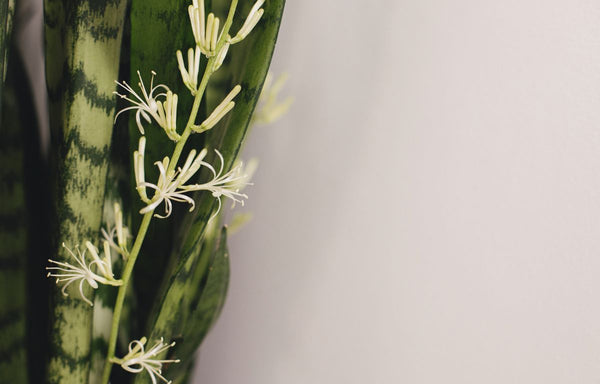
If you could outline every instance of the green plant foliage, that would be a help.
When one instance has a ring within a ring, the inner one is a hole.
[[[189,367],[193,362],[195,350],[218,317],[224,304],[229,281],[229,256],[227,248],[227,237],[226,228],[219,232],[214,229],[208,234],[203,244],[203,248],[198,257],[188,259],[185,265],[171,281],[168,287],[167,292],[160,304],[161,311],[149,339],[164,337],[177,342],[176,346],[169,352],[181,360],[181,364],[173,364],[163,370],[168,373],[170,379],[175,379],[186,376]],[[150,382],[149,377],[144,375],[137,375],[134,383],[138,384]]]
[[[226,228],[216,210],[223,197],[223,213],[230,199],[241,203],[246,196],[239,191],[246,180],[236,163],[273,54],[285,0],[248,1],[228,0],[177,0],[44,0],[45,63],[50,122],[50,148],[48,170],[41,156],[29,92],[21,62],[6,66],[15,0],[0,0],[0,130],[3,134],[0,151],[2,185],[0,197],[0,382],[65,384],[150,383],[158,378],[183,384],[189,382],[195,352],[223,310],[231,272]],[[204,74],[196,81],[184,73],[195,65],[182,69],[189,90],[182,81],[175,53],[197,47],[200,58],[191,59]],[[168,85],[140,103],[134,100],[139,81],[150,92],[152,82]],[[138,108],[152,114],[154,120],[141,131],[129,110]],[[100,225],[109,232],[115,225],[118,242],[104,241]],[[158,203],[167,205],[166,220],[153,220]],[[116,202],[131,236],[128,241],[120,220],[114,220]],[[120,117],[113,135],[117,102],[128,110]],[[165,156],[160,180],[154,163]],[[52,282],[39,273],[43,264],[49,272]],[[178,125],[169,114],[177,105]],[[225,159],[221,162],[212,150],[219,150]],[[217,14],[203,17],[204,8]],[[188,22],[188,6],[195,30]],[[146,372],[131,376],[141,366]],[[149,199],[145,189],[156,191]],[[126,95],[120,100],[113,91]],[[4,85],[7,67],[10,75]]]
[[[209,95],[213,93],[212,99],[220,100],[227,94],[234,84],[242,84],[242,92],[237,96],[235,108],[214,128],[208,134],[206,145],[210,148],[217,148],[223,154],[225,161],[224,168],[225,172],[232,167],[241,149],[255,107],[271,61],[286,0],[271,0],[264,3],[265,12],[262,19],[250,35],[238,46],[233,46],[229,54],[229,58],[218,73],[221,79],[226,78],[231,79],[229,83],[222,81],[216,86],[209,87]],[[194,211],[186,217],[186,221],[182,227],[177,249],[172,255],[175,272],[185,263],[188,258],[198,253],[201,247],[202,239],[206,225],[217,204],[210,194],[205,193],[195,197],[200,202]],[[244,15],[248,12],[251,4],[247,4],[239,8],[238,13]],[[212,163],[218,162],[213,156]]]
[[[206,268],[206,253],[211,241],[210,231],[205,235],[206,225],[215,208],[216,204],[211,194],[197,195],[200,200],[197,210],[186,216],[187,224],[182,226],[180,238],[185,240],[182,247],[172,254],[171,267],[161,290],[161,297],[156,301],[159,305],[150,316],[149,330],[152,338],[164,337],[168,340],[182,340],[175,348],[176,354],[179,358],[189,358],[201,342],[220,312],[227,286],[220,290],[213,287],[218,282],[225,283],[223,272],[215,266],[209,272]],[[206,144],[212,148],[218,148],[226,158],[225,171],[231,168],[241,148],[255,106],[271,60],[284,6],[284,1],[268,1],[265,5],[265,13],[261,21],[247,40],[231,49],[230,56],[218,73],[220,78],[229,78],[231,82],[221,82],[209,89],[213,94],[211,98],[221,100],[235,84],[241,84],[243,90],[236,100],[236,106],[227,118],[210,131]],[[190,360],[182,360],[182,365],[169,367],[170,378],[176,378],[183,374]],[[200,303],[193,306],[188,302],[195,297],[201,297]],[[244,15],[249,11],[249,5],[238,9],[239,14]],[[213,283],[204,285],[200,283],[205,276]],[[147,378],[136,377],[136,383],[144,383]],[[223,296],[219,298],[219,291]]]
[[[2,95],[8,64],[9,48],[11,39],[13,20],[15,8],[15,0],[0,0],[0,74],[1,78],[0,85],[0,95]]]
[[[28,235],[26,218],[27,212],[25,197],[24,143],[21,121],[13,82],[9,82],[3,89],[3,110],[0,130],[3,138],[0,142],[0,177],[3,182],[0,191],[0,383],[26,384],[28,379],[27,373],[26,346],[26,268]]]
[[[59,246],[63,241],[72,248],[86,240],[95,241],[100,227],[110,144],[115,107],[114,82],[118,75],[121,40],[127,0],[99,1],[95,0],[77,1],[46,0],[44,4],[46,64],[50,119],[52,156],[56,227],[53,259],[60,261],[69,261],[68,254]],[[80,298],[75,287],[68,290],[69,297],[61,296],[60,287],[55,286],[50,319],[50,358],[48,366],[48,383],[85,383],[88,379],[93,309]]]
[[[27,249],[27,235],[24,181],[24,146],[14,86],[6,87],[4,83],[8,62],[8,57],[14,10],[14,1],[2,0],[0,4],[0,95],[3,105],[0,122],[0,129],[3,139],[0,143],[0,177],[3,181],[0,193],[0,382],[9,382],[19,384],[27,382],[26,341],[26,307],[25,284]]]
[[[130,19],[131,30],[130,51],[130,83],[137,91],[138,70],[148,88],[152,71],[156,71],[155,83],[167,84],[174,93],[179,94],[178,117],[179,124],[185,124],[192,105],[193,98],[181,80],[175,53],[178,49],[184,51],[195,45],[187,17],[190,1],[138,0],[132,0]],[[137,261],[134,284],[140,304],[137,315],[138,327],[143,327],[159,286],[155,281],[160,281],[171,250],[177,220],[175,215],[173,220],[155,220],[150,227],[142,250],[144,255]],[[147,138],[146,157],[152,159],[149,163],[160,160],[167,153],[172,151],[174,144],[158,126],[149,126],[144,132]],[[133,116],[129,119],[130,145],[130,153],[137,149],[140,133]],[[143,206],[135,189],[135,183],[132,183],[131,193],[133,197],[134,229],[139,223],[141,216],[137,213]],[[155,180],[159,177],[155,166],[147,167],[148,180]]]
[[[100,384],[108,347],[108,338],[110,331],[117,290],[113,286],[100,285],[95,293],[91,353],[91,364],[88,384]],[[102,223],[102,227],[107,231],[115,226],[114,212],[114,203],[124,207],[122,197],[128,188],[127,168],[122,165],[126,163],[119,157],[120,153],[119,148],[123,144],[122,139],[126,132],[115,132],[112,141],[111,162],[107,179]],[[122,257],[116,253],[113,258],[113,269],[118,276],[122,268]],[[125,336],[130,332],[124,332]]]

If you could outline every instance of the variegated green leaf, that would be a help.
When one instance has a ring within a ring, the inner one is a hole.
[[[127,143],[128,131],[119,128],[127,128],[122,126],[117,126],[112,138],[110,161],[108,172],[103,212],[102,227],[109,236],[114,235],[115,221],[114,206],[116,202],[121,208],[122,212],[130,212],[130,204],[127,199],[129,187],[128,166],[129,149]],[[95,294],[91,354],[91,366],[88,384],[100,384],[106,358],[112,322],[113,310],[118,290],[111,286],[100,285]],[[129,335],[129,310],[132,300],[127,300],[126,309],[121,317],[122,330],[120,336]],[[113,269],[115,276],[120,276],[123,265],[123,260],[121,255],[114,251],[112,253]],[[127,213],[123,218],[125,225],[129,222]],[[100,233],[98,243],[103,242],[104,238]]]
[[[60,246],[63,241],[72,248],[90,239],[96,239],[101,221],[109,150],[115,109],[114,82],[118,75],[122,33],[127,0],[86,1],[44,0],[46,67],[49,99],[52,156],[55,191],[56,230],[53,259],[61,261],[72,261]],[[55,287],[50,318],[50,352],[48,368],[48,383],[85,383],[89,375],[93,309],[79,297],[76,283],[68,289],[69,297],[62,297],[59,287]]]
[[[166,294],[160,302],[161,311],[149,339],[158,339],[162,337],[168,340],[175,340],[177,344],[168,354],[182,361],[178,364],[173,364],[163,369],[164,373],[171,380],[186,376],[189,367],[193,362],[194,352],[221,312],[225,299],[229,281],[229,256],[227,248],[227,235],[225,227],[220,233],[215,229],[211,230],[198,257],[189,258],[184,266],[170,282]],[[136,376],[135,384],[150,383],[149,376],[140,374]]]

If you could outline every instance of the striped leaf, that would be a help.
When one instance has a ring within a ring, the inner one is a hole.
[[[189,258],[187,262],[171,282],[161,303],[163,308],[156,322],[150,340],[164,337],[168,340],[174,340],[178,343],[170,352],[170,356],[180,359],[182,363],[169,365],[163,369],[165,375],[171,380],[176,380],[187,376],[190,366],[193,362],[194,352],[221,312],[225,299],[229,281],[230,272],[226,228],[219,232],[214,228],[207,236],[202,250],[197,258]],[[134,384],[150,383],[148,375],[136,375]]]
[[[54,254],[51,258],[61,261],[71,261],[60,245],[63,241],[72,248],[90,239],[95,239],[99,230],[102,214],[109,149],[115,108],[114,81],[118,75],[122,33],[127,0],[86,1],[44,0],[46,67],[50,118],[53,176],[56,219]],[[69,296],[63,297],[55,285],[50,316],[50,352],[48,368],[48,383],[86,383],[89,375],[93,310],[79,296],[76,283],[73,288],[68,290]],[[85,294],[91,298],[93,294],[89,291]]]
[[[14,81],[17,74],[11,73],[11,78],[3,89],[3,110],[0,128],[3,138],[0,142],[0,177],[2,184],[0,191],[0,383],[27,384],[28,374],[26,356],[26,265],[28,249],[27,245],[29,234],[26,219],[28,214],[25,197],[24,138]]]
[[[130,205],[129,201],[123,199],[128,197],[129,184],[128,169],[129,150],[127,141],[128,133],[123,124],[115,126],[111,147],[110,162],[107,179],[103,213],[102,226],[107,232],[115,226],[114,207],[115,202],[120,205],[124,213],[124,226],[129,222],[127,212]],[[100,285],[96,291],[94,303],[93,326],[91,352],[91,366],[88,384],[100,384],[104,367],[107,352],[112,321],[113,311],[118,290],[111,286]],[[112,252],[113,269],[115,276],[121,276],[123,263],[121,255]],[[125,313],[121,317],[125,332],[120,332],[120,335],[128,334],[128,317],[130,313],[129,308],[131,300],[126,303]],[[101,248],[102,237],[99,233],[97,246]]]

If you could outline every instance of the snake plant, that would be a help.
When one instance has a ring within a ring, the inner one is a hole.
[[[23,68],[10,39],[15,2],[0,0],[0,71],[8,74],[0,84],[0,126],[2,130],[0,211],[0,383],[23,383],[81,384],[189,382],[195,352],[219,316],[227,294],[230,266],[226,212],[231,204],[244,204],[254,164],[241,161],[240,152],[251,125],[276,119],[290,104],[275,102],[279,85],[264,87],[284,8],[285,0],[133,0],[83,1],[44,0],[46,89],[49,107],[50,153],[47,159],[40,154],[36,123],[31,112],[32,99]]]

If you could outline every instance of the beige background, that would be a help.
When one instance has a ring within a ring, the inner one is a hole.
[[[461,0],[377,1],[289,0],[273,70],[290,72],[289,92],[297,96],[293,111],[276,126],[255,129],[246,156],[260,155],[261,165],[247,206],[256,219],[232,240],[233,272],[230,295],[222,317],[201,351],[197,382],[210,384],[519,383],[600,383],[600,2],[588,0]]]

